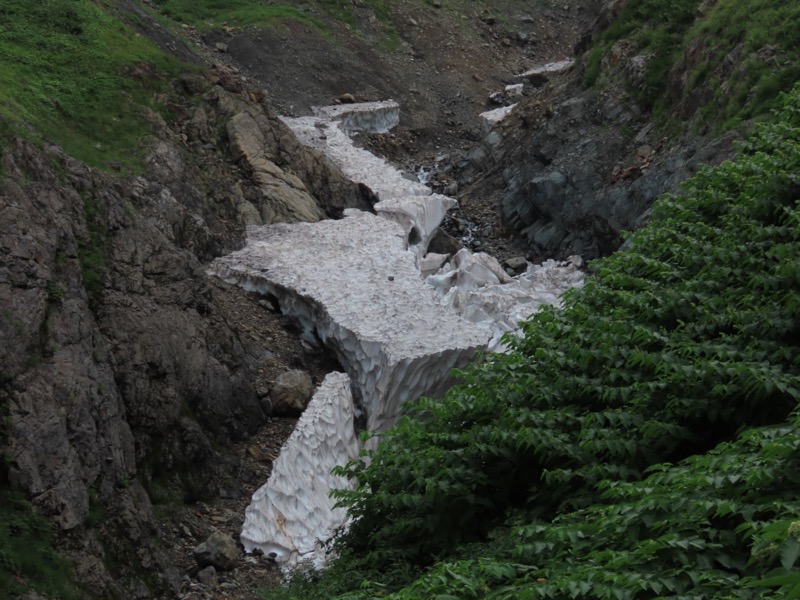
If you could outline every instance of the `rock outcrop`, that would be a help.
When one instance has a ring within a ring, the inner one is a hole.
[[[564,259],[571,255],[579,255],[587,259],[608,255],[622,245],[621,232],[634,230],[642,225],[654,200],[665,192],[673,191],[703,163],[715,163],[731,156],[731,136],[696,138],[671,144],[659,137],[650,121],[624,93],[613,95],[579,88],[575,72],[554,75],[550,84],[525,98],[485,136],[482,142],[462,159],[456,167],[467,198],[489,199],[498,209],[498,230],[511,232],[521,237],[528,250],[528,258],[535,261],[550,258]]]
[[[91,169],[47,143],[42,149],[19,139],[3,148],[0,193],[0,396],[8,407],[7,439],[2,439],[10,483],[21,490],[73,540],[69,553],[88,592],[105,597],[125,597],[128,583],[140,589],[137,568],[160,574],[162,587],[181,585],[168,559],[156,546],[148,491],[165,489],[189,501],[215,493],[212,444],[245,438],[265,421],[271,408],[253,386],[265,351],[253,352],[243,346],[238,331],[220,314],[202,262],[241,246],[246,221],[266,222],[338,215],[348,205],[371,209],[370,195],[346,178],[321,154],[304,148],[273,114],[259,92],[247,89],[232,75],[216,69],[204,77],[188,76],[173,101],[175,120],[168,125],[155,112],[150,116],[157,138],[145,156],[146,175],[112,174]],[[108,506],[99,542],[87,520],[93,508]],[[233,159],[210,144],[215,132],[229,130]],[[102,556],[129,556],[124,571],[108,575]]]

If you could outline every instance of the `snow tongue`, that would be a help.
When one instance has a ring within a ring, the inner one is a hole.
[[[352,180],[367,186],[379,197],[374,214],[348,208],[342,219],[248,227],[246,247],[211,263],[209,273],[237,286],[277,298],[283,312],[298,319],[306,330],[334,350],[347,373],[332,373],[323,381],[276,460],[269,479],[254,495],[246,513],[240,540],[248,553],[258,548],[287,571],[305,562],[321,568],[326,562],[324,543],[348,521],[346,511],[334,508],[328,493],[351,485],[330,471],[357,456],[361,447],[354,428],[354,415],[363,408],[368,431],[380,432],[397,422],[404,402],[424,395],[439,397],[452,385],[451,370],[465,366],[478,349],[503,350],[502,335],[518,331],[518,323],[545,304],[558,304],[561,292],[582,282],[579,259],[564,263],[549,261],[541,266],[529,265],[525,272],[512,278],[492,256],[463,249],[454,256],[427,254],[428,244],[448,210],[457,204],[454,199],[432,193],[429,187],[408,179],[385,161],[355,146],[347,133],[352,130],[381,131],[396,125],[399,107],[391,102],[314,108],[315,116],[284,120],[302,143],[320,150]]]

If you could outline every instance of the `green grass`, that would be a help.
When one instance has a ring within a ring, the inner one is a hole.
[[[223,25],[238,26],[260,26],[276,24],[286,20],[302,22],[320,29],[324,28],[323,24],[312,18],[301,9],[289,4],[274,4],[256,0],[154,0],[164,15],[178,22],[194,25],[202,29],[209,29]]]
[[[660,110],[670,68],[680,55],[682,48],[682,42],[686,32],[693,23],[699,0],[631,0],[626,6],[619,18],[605,31],[595,49],[590,53],[589,67],[584,77],[587,84],[591,85],[596,81],[599,74],[599,54],[607,54],[614,43],[621,39],[632,39],[637,47],[637,53],[648,53],[653,55],[646,70],[643,89],[633,91],[635,97],[648,109]]]
[[[691,81],[698,86],[707,78],[714,91],[714,106],[707,112],[708,116],[715,115],[722,128],[729,128],[744,120],[764,114],[775,107],[778,94],[790,89],[795,82],[800,80],[800,5],[792,2],[764,2],[760,0],[720,0],[709,12],[706,18],[699,21],[688,31],[687,40],[698,38],[704,41],[708,48],[703,57],[703,63],[691,76]],[[738,47],[740,58],[733,74],[723,75],[720,68],[728,55]]]
[[[646,68],[642,89],[630,90],[638,101],[657,116],[667,115],[682,99],[668,95],[669,72],[683,56],[690,42],[701,44],[701,59],[689,74],[689,84],[684,91],[684,96],[699,86],[708,87],[710,99],[699,110],[700,120],[721,130],[730,129],[743,120],[767,114],[775,107],[779,93],[787,91],[800,79],[800,9],[799,3],[756,0],[719,0],[698,17],[699,0],[631,0],[618,19],[600,37],[585,58],[584,84],[591,86],[599,80],[601,58],[608,55],[615,42],[625,39],[633,43],[637,54],[653,54]],[[721,67],[729,56],[730,67],[727,71]],[[733,50],[739,53],[731,63]]]
[[[122,23],[90,0],[5,0],[0,7],[0,136],[7,137],[13,133],[33,137],[37,135],[55,140],[69,154],[92,165],[101,167],[111,160],[134,166],[138,156],[137,150],[149,129],[142,112],[145,107],[157,109],[153,96],[167,87],[170,79],[185,69],[182,64],[159,51],[151,42]]]
[[[254,26],[272,26],[288,21],[294,21],[314,27],[326,38],[332,35],[330,27],[324,22],[312,16],[300,8],[287,3],[271,3],[261,0],[155,0],[163,15],[177,22],[191,24],[203,30],[211,29],[225,25],[237,27]],[[358,32],[359,25],[351,0],[317,0],[316,4],[334,20],[344,24],[354,32]],[[385,46],[388,51],[399,45],[399,38],[393,25],[387,1],[383,0],[366,0],[366,4],[371,7],[377,18],[384,26],[387,38]]]
[[[51,526],[45,518],[35,513],[31,505],[18,493],[0,487],[0,598],[10,598],[32,589],[48,597],[66,600],[78,599],[80,595],[76,592],[74,578],[71,567],[68,562],[57,554],[52,545]]]

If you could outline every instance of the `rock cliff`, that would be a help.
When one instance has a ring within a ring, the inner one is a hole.
[[[120,596],[142,573],[159,574],[154,588],[179,587],[179,577],[155,541],[150,494],[167,488],[184,500],[200,499],[216,491],[212,468],[215,444],[243,438],[262,425],[272,409],[254,389],[268,350],[245,346],[236,325],[227,321],[218,306],[217,292],[209,283],[202,263],[242,245],[245,224],[317,219],[338,214],[346,207],[370,208],[369,194],[343,177],[321,154],[303,148],[271,111],[259,91],[245,89],[229,71],[214,70],[184,79],[174,100],[176,117],[168,124],[155,114],[151,115],[159,133],[145,156],[145,175],[127,175],[92,170],[49,143],[40,148],[19,138],[3,149],[0,188],[0,359],[3,397],[9,409],[8,437],[5,441],[9,482],[22,491],[68,535],[67,553],[77,561],[78,577],[93,595]],[[94,510],[112,506],[100,537],[86,524]],[[108,573],[102,557],[134,555],[118,572]]]
[[[715,164],[732,156],[732,141],[738,137],[735,133],[668,138],[637,105],[632,99],[620,90],[614,93],[582,88],[579,74],[575,69],[553,78],[548,86],[530,94],[457,165],[464,190],[464,205],[469,216],[471,208],[491,206],[496,216],[497,234],[518,236],[530,260],[563,259],[574,254],[590,259],[606,256],[621,246],[623,231],[635,231],[644,223],[654,200],[664,193],[675,191],[702,163]]]

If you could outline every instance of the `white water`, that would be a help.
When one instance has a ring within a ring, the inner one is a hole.
[[[352,433],[353,395],[367,411],[367,429],[379,432],[392,425],[401,413],[402,402],[424,395],[439,396],[451,383],[449,371],[465,364],[477,349],[502,349],[501,334],[518,330],[517,323],[545,304],[558,304],[560,293],[582,281],[576,264],[550,261],[540,266],[530,265],[525,274],[511,279],[491,256],[462,250],[454,257],[427,254],[427,246],[445,214],[457,202],[405,177],[385,161],[353,145],[342,124],[348,118],[364,131],[382,130],[396,115],[390,104],[380,102],[375,111],[375,126],[370,125],[370,110],[360,105],[315,110],[316,116],[285,120],[301,141],[324,152],[349,177],[370,187],[379,197],[375,215],[354,210],[346,211],[343,220],[250,227],[246,248],[214,262],[209,271],[231,283],[277,297],[284,312],[295,316],[334,350],[350,375],[331,374],[315,395],[294,433],[284,445],[268,482],[253,496],[240,537],[247,551],[257,548],[273,556],[286,569],[307,561],[319,567],[325,563],[324,542],[338,528],[346,525],[346,514],[332,505],[327,493],[334,487],[350,483],[329,475],[332,466],[345,464],[359,448]]]

